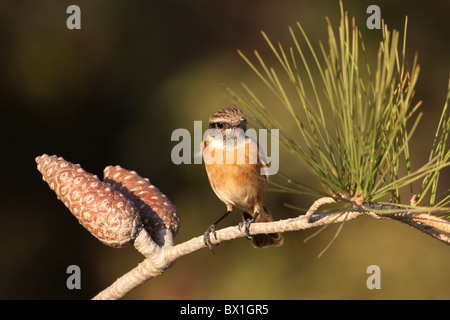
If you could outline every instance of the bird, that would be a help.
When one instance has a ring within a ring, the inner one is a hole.
[[[204,242],[212,251],[211,234],[216,238],[216,225],[230,214],[235,207],[241,210],[243,221],[239,225],[239,230],[245,225],[245,234],[247,238],[252,240],[253,247],[264,248],[271,246],[279,246],[283,244],[283,237],[281,233],[260,234],[251,236],[249,232],[250,225],[255,222],[268,222],[273,221],[272,215],[264,204],[268,176],[264,171],[267,166],[263,151],[255,140],[246,134],[248,124],[243,112],[236,108],[225,108],[214,113],[209,119],[209,129],[205,134],[201,146],[206,172],[211,186],[215,194],[226,206],[226,212],[206,230],[203,236]]]

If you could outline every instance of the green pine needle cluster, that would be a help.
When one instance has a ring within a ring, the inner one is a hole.
[[[280,130],[279,140],[320,182],[324,190],[321,194],[348,200],[359,205],[375,202],[395,205],[406,211],[434,212],[441,215],[449,214],[450,190],[441,195],[436,194],[440,171],[450,164],[450,151],[448,147],[448,137],[450,130],[450,115],[447,107],[450,96],[450,86],[428,162],[418,169],[412,170],[409,144],[422,115],[418,110],[421,102],[414,102],[414,90],[418,80],[420,70],[416,56],[410,66],[406,60],[406,42],[407,18],[402,40],[397,30],[390,31],[383,22],[382,31],[383,36],[379,49],[375,66],[371,66],[368,61],[361,33],[357,27],[354,19],[350,21],[340,2],[341,17],[339,26],[336,32],[328,19],[328,45],[320,44],[320,53],[315,50],[300,23],[294,28],[289,29],[293,43],[288,48],[279,43],[275,44],[263,33],[265,39],[278,62],[277,68],[268,66],[256,50],[254,62],[240,51],[238,52],[275,97],[279,105],[269,105],[258,98],[257,94],[244,84],[245,93],[241,95],[228,88],[233,103],[247,112],[262,128],[276,128]],[[276,119],[279,108],[284,108],[294,120],[300,136],[305,145],[301,147]],[[400,188],[409,188],[414,195],[412,183],[423,178],[421,190],[417,193],[415,206],[400,204]],[[315,191],[302,184],[296,184],[304,191],[310,193]]]

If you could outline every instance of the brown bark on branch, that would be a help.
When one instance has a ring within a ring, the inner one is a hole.
[[[203,240],[203,236],[199,236],[174,246],[169,246],[159,247],[148,235],[143,229],[139,234],[135,241],[136,248],[147,257],[146,259],[135,268],[118,279],[112,285],[101,292],[92,299],[118,299],[126,295],[129,291],[156,276],[160,275],[178,259],[184,256],[206,247]],[[434,229],[429,225],[422,224],[425,217],[421,214],[377,214],[373,212],[360,210],[356,211],[330,213],[313,215],[319,207],[325,204],[335,202],[333,198],[327,197],[319,199],[312,205],[307,214],[294,218],[270,222],[260,223],[255,223],[250,226],[250,235],[258,234],[304,230],[324,226],[328,224],[334,224],[352,220],[364,215],[368,215],[378,219],[383,218],[396,220],[407,224],[449,245],[450,245],[450,238],[444,234]],[[238,238],[245,237],[244,231],[240,230],[238,226],[234,226],[217,230],[217,240],[212,237],[211,242],[217,244]],[[448,221],[431,216],[434,223],[444,224],[449,225]]]
[[[105,181],[100,181],[98,177],[83,170],[80,165],[73,164],[57,156],[44,155],[36,158],[38,169],[50,187],[84,227],[106,245],[114,247],[123,247],[131,243],[147,258],[136,267],[116,280],[113,284],[98,294],[94,299],[119,299],[138,286],[152,278],[160,275],[178,259],[206,247],[203,235],[173,246],[173,240],[179,228],[179,217],[174,205],[150,181],[139,176],[136,172],[126,170],[118,166],[105,168]],[[421,213],[404,212],[398,207],[373,203],[364,205],[360,199],[350,199],[355,207],[348,211],[316,214],[317,210],[325,204],[332,204],[337,201],[332,197],[323,197],[314,202],[305,215],[283,220],[251,224],[249,230],[250,235],[277,233],[304,230],[349,221],[366,214],[377,219],[391,219],[405,223],[450,246],[450,238],[445,234],[450,232],[450,222],[429,214]],[[244,229],[236,226],[216,230],[216,237],[211,237],[211,244],[215,244],[247,236]],[[380,210],[389,209],[390,213],[375,213]]]

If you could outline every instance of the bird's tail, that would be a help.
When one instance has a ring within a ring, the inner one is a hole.
[[[258,234],[252,236],[252,243],[255,248],[266,248],[270,246],[280,246],[283,244],[284,238],[281,233],[270,233],[268,234]],[[268,222],[273,221],[272,216],[264,205],[264,211],[259,213],[255,221],[256,222]],[[244,212],[243,217],[244,220],[252,217],[248,213]]]

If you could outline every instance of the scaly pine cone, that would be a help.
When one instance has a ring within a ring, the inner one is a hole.
[[[57,196],[87,230],[103,243],[109,246],[117,248],[126,246],[135,239],[141,227],[141,223],[139,215],[133,204],[122,194],[114,189],[108,184],[100,181],[97,176],[91,174],[85,171],[77,164],[73,164],[60,157],[54,156],[49,156],[45,154],[36,158],[37,167],[43,176],[43,180],[47,182],[52,190],[54,190]]]
[[[164,245],[163,237],[165,233],[165,229],[171,230],[174,236],[178,233],[179,225],[179,216],[175,207],[170,201],[160,190],[150,183],[149,179],[140,177],[135,171],[129,171],[118,166],[109,166],[104,169],[104,181],[110,184],[116,190],[121,192],[125,197],[133,202],[138,209],[144,227],[158,245]]]

